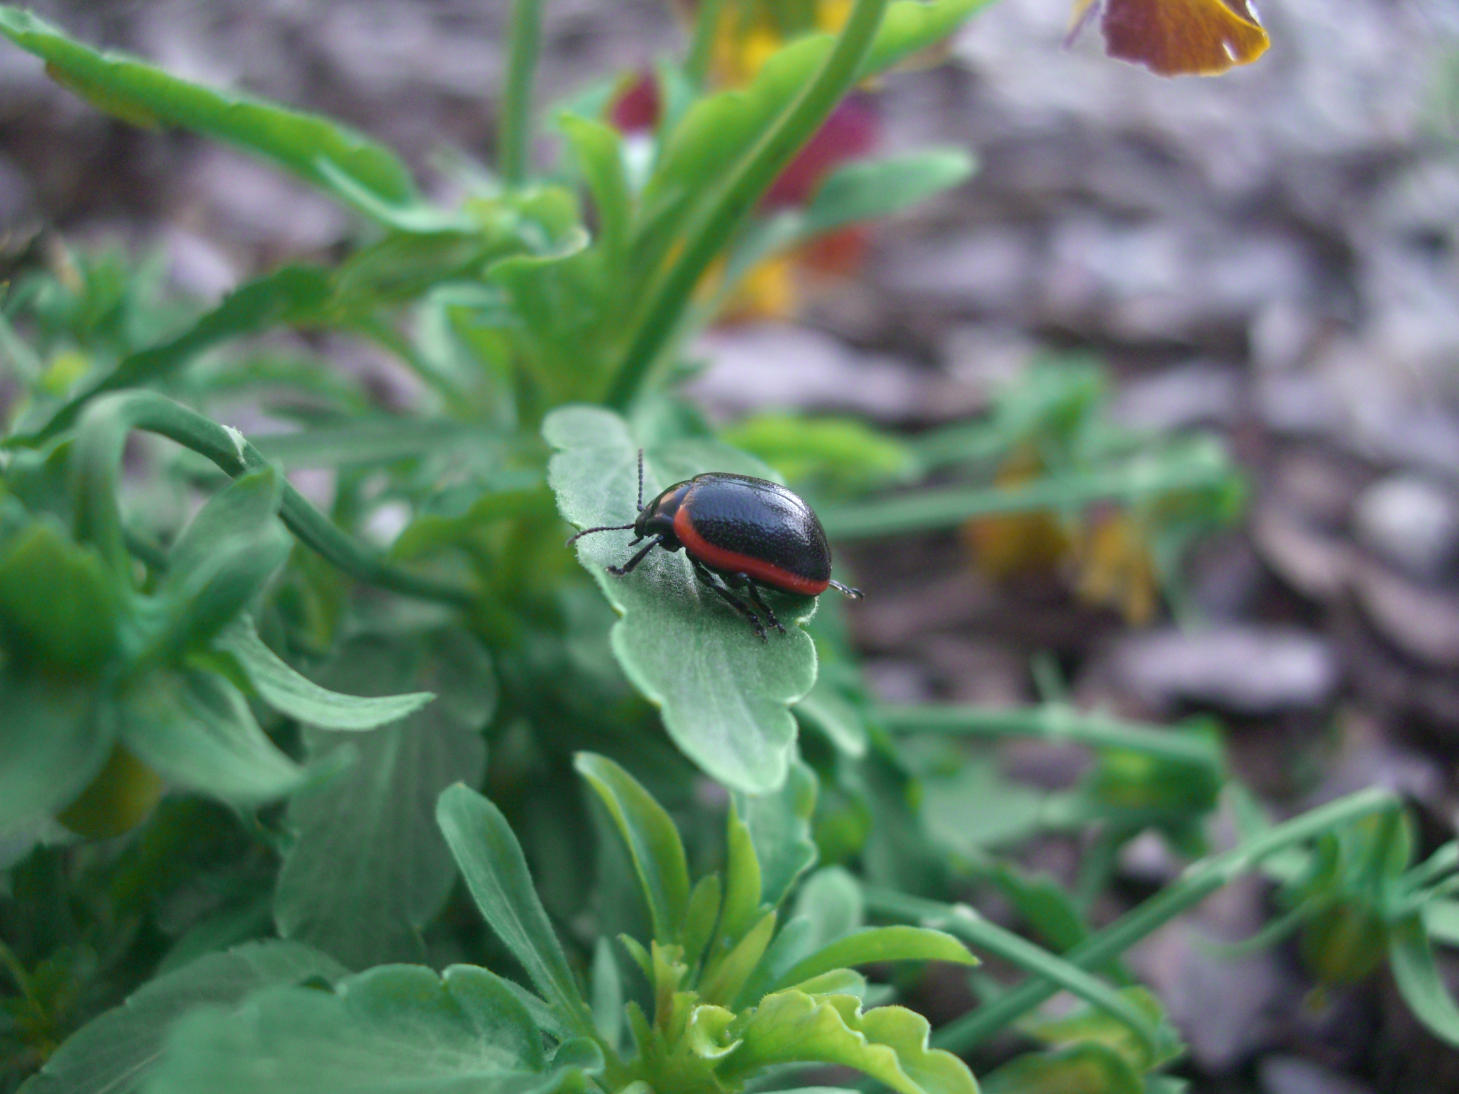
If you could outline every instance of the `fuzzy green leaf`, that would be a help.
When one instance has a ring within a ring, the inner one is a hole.
[[[580,1043],[570,1044],[553,1060],[546,1060],[535,1024],[507,985],[486,969],[457,965],[440,974],[417,966],[383,966],[341,981],[332,993],[294,988],[271,989],[258,994],[235,1011],[207,1008],[180,1022],[169,1037],[164,1058],[147,1088],[149,1094],[309,1094],[347,1090],[357,1094],[538,1094],[583,1088],[585,1072],[601,1067],[601,1056]]]
[[[424,958],[419,932],[447,899],[456,872],[434,818],[440,792],[457,780],[480,781],[487,757],[482,731],[496,700],[491,662],[472,636],[446,631],[423,644],[360,640],[344,646],[328,678],[358,691],[425,683],[440,692],[440,700],[397,723],[346,741],[333,733],[308,733],[311,758],[322,758],[345,746],[354,753],[354,762],[334,777],[305,787],[290,800],[286,823],[296,836],[283,861],[273,911],[281,934],[313,944],[357,969],[389,961]]]
[[[256,722],[243,696],[221,676],[193,669],[155,672],[134,682],[118,699],[121,737],[133,753],[175,786],[213,795],[229,803],[250,806],[285,795],[298,786],[303,776],[299,768],[273,745]]]
[[[0,831],[25,818],[56,811],[72,801],[101,770],[110,755],[115,736],[108,721],[94,709],[95,698],[87,687],[48,680],[45,676],[13,665],[0,668],[0,774]]]
[[[761,902],[776,908],[786,897],[802,874],[814,864],[818,856],[817,846],[811,835],[811,818],[815,808],[818,785],[815,775],[803,762],[795,761],[785,782],[775,793],[755,796],[741,795],[736,796],[737,809],[749,829],[762,878]]]
[[[320,978],[331,982],[346,974],[344,968],[327,956],[293,942],[263,941],[208,955],[148,982],[119,1006],[102,1014],[69,1038],[47,1062],[44,1068],[22,1088],[24,1094],[126,1094],[139,1088],[157,1061],[165,1035],[172,1023],[195,1008],[206,1004],[231,1004],[262,987]]]
[[[718,1074],[731,1079],[746,1077],[764,1067],[788,1063],[822,1063],[840,1065],[856,1069],[905,1094],[977,1094],[978,1085],[964,1063],[950,1052],[928,1048],[929,1023],[919,1015],[902,1007],[882,1007],[863,1012],[856,997],[842,995],[814,996],[791,990],[771,994],[727,1029],[727,1036],[741,1043],[724,1061]]]
[[[422,708],[435,697],[431,692],[415,692],[375,697],[348,695],[322,687],[297,672],[269,649],[259,637],[251,619],[244,617],[226,629],[216,646],[233,657],[247,680],[263,701],[276,710],[313,727],[336,730],[369,730],[404,718]],[[482,680],[490,679],[488,664]]]
[[[322,167],[326,166],[379,199],[392,204],[411,204],[417,195],[408,170],[389,149],[329,119],[285,108],[237,92],[223,92],[188,82],[141,61],[115,54],[101,53],[74,41],[31,13],[5,5],[0,8],[0,34],[45,60],[51,76],[100,108],[137,124],[169,123],[241,147],[274,162],[337,197],[340,190]]]
[[[626,562],[631,531],[586,536],[577,543],[578,555],[623,617],[611,634],[613,649],[629,680],[662,709],[665,725],[677,745],[709,775],[749,794],[774,790],[785,779],[796,728],[788,706],[809,691],[815,680],[815,649],[809,637],[797,625],[814,611],[814,600],[778,597],[775,606],[789,634],[771,633],[763,643],[739,615],[698,582],[684,555],[654,550],[632,574],[621,577],[606,573],[606,566]],[[544,437],[559,450],[550,463],[549,478],[563,516],[578,527],[627,523],[635,517],[638,445],[621,418],[603,409],[575,406],[553,411],[543,426]],[[669,484],[706,471],[728,471],[768,476],[767,470],[732,449],[706,442],[683,441],[651,447],[645,453],[645,494],[651,496]]]
[[[11,658],[71,675],[85,674],[97,668],[116,648],[119,609],[118,596],[99,557],[91,550],[76,544],[49,520],[38,521],[16,534],[0,551],[0,643]]]
[[[668,814],[650,794],[620,766],[605,758],[591,753],[579,753],[575,759],[575,767],[597,793],[627,846],[652,916],[655,940],[680,943],[689,896],[689,879],[686,855],[676,827]]]
[[[485,920],[520,963],[540,993],[578,1031],[591,1035],[591,1015],[560,943],[537,896],[521,848],[501,812],[491,802],[464,785],[456,784],[441,794],[437,807],[437,819],[452,853]]]

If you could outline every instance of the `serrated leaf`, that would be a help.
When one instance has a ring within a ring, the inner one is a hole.
[[[772,907],[778,907],[804,872],[814,865],[818,856],[817,846],[811,835],[811,818],[815,808],[818,786],[816,776],[807,765],[798,760],[792,764],[785,783],[774,793],[755,796],[736,795],[736,807],[749,829],[761,874],[762,886],[761,901]]]
[[[906,925],[894,925],[857,930],[831,942],[784,973],[774,988],[793,986],[837,969],[879,962],[915,960],[934,960],[974,966],[979,962],[958,939],[941,931]]]
[[[244,806],[256,805],[291,792],[302,780],[302,771],[272,744],[256,722],[243,696],[221,676],[195,669],[157,671],[132,683],[119,697],[118,715],[121,738],[132,751],[171,784]]]
[[[168,1040],[165,1056],[147,1089],[152,1094],[309,1094],[347,1090],[357,1094],[466,1094],[539,1094],[583,1087],[585,1070],[597,1070],[602,1058],[578,1043],[553,1061],[545,1060],[537,1027],[505,983],[485,969],[457,965],[440,976],[427,968],[387,965],[341,981],[333,993],[296,989],[273,989],[260,993],[235,1011],[207,1009],[179,1023]]]
[[[49,520],[39,520],[16,534],[0,552],[0,638],[9,656],[19,662],[33,663],[70,675],[87,673],[97,668],[116,649],[119,599],[104,565],[94,551],[76,544]]]
[[[848,224],[887,217],[971,178],[975,164],[971,155],[961,148],[925,149],[886,158],[854,161],[843,165],[829,175],[819,187],[804,214],[802,230],[806,235],[818,235]]]
[[[1146,1094],[1146,1085],[1143,1079],[1120,1054],[1101,1044],[1085,1043],[1054,1052],[1023,1055],[1004,1065],[983,1080],[984,1094]]]
[[[106,764],[116,738],[109,720],[101,716],[95,706],[100,701],[87,686],[53,681],[42,675],[11,664],[0,669],[0,775],[0,831],[27,818],[56,811],[75,799]]]
[[[22,1087],[23,1094],[124,1094],[139,1089],[158,1059],[164,1037],[174,1020],[205,1004],[232,1004],[261,987],[318,978],[333,982],[347,971],[330,957],[293,942],[263,941],[208,955],[145,984],[121,1005],[101,1015],[71,1036],[47,1062],[44,1068]]]
[[[460,783],[443,792],[437,805],[437,820],[461,872],[485,920],[521,964],[540,993],[580,1032],[592,1034],[591,1015],[558,939],[537,896],[522,852],[507,821],[491,802]]]
[[[787,707],[810,690],[815,678],[815,649],[808,635],[795,625],[810,617],[815,603],[798,597],[777,601],[777,610],[790,632],[762,642],[737,614],[697,581],[686,558],[657,549],[631,574],[620,578],[606,572],[607,566],[626,562],[631,531],[587,536],[577,542],[578,556],[623,617],[610,634],[614,651],[628,678],[662,710],[666,728],[680,749],[712,777],[751,794],[774,790],[786,777],[796,725]],[[542,434],[559,452],[550,460],[549,479],[564,518],[579,527],[627,523],[635,517],[638,446],[622,419],[605,409],[576,406],[555,410],[545,421]],[[767,476],[767,470],[731,449],[704,442],[668,442],[645,451],[645,493],[649,497],[667,485],[706,471],[727,471]]]
[[[1118,990],[1117,997],[1141,1016],[1147,1028],[1155,1032],[1153,1040],[1148,1041],[1126,1021],[1102,1007],[1091,1004],[1058,1018],[1038,1020],[1025,1024],[1024,1028],[1027,1033],[1050,1045],[1096,1042],[1121,1055],[1138,1074],[1150,1071],[1178,1057],[1183,1048],[1178,1034],[1169,1023],[1160,1000],[1143,986],[1132,986]]]
[[[718,1073],[726,1079],[741,1079],[765,1067],[787,1063],[814,1062],[853,1067],[904,1094],[977,1094],[977,1083],[963,1062],[949,1052],[928,1048],[929,1024],[920,1015],[901,1007],[880,1007],[862,1013],[859,1000],[851,996],[837,995],[814,997],[792,989],[767,996],[727,1031],[742,1043],[722,1063]]]
[[[666,942],[681,942],[689,895],[687,858],[677,830],[668,814],[650,794],[620,766],[602,756],[581,752],[574,759],[575,768],[595,790],[627,846],[652,916],[655,940]]]
[[[244,617],[226,629],[216,642],[216,647],[234,658],[246,679],[263,701],[276,710],[315,728],[339,730],[369,730],[404,718],[418,711],[434,698],[433,693],[424,691],[375,697],[348,695],[322,687],[297,672],[269,649],[259,637],[251,619]],[[489,679],[490,666],[486,664],[484,678]]]
[[[45,60],[51,75],[99,107],[135,122],[155,121],[180,126],[261,155],[337,197],[337,189],[320,168],[325,163],[372,194],[394,205],[414,202],[416,189],[406,168],[389,149],[332,120],[283,107],[239,93],[222,92],[186,81],[141,61],[116,54],[102,53],[76,42],[31,13],[5,5],[0,8],[0,34]]]
[[[456,871],[435,821],[436,803],[443,789],[457,781],[479,782],[486,764],[486,749],[482,732],[495,697],[491,662],[473,637],[449,631],[418,647],[362,640],[343,648],[330,678],[361,690],[427,682],[441,693],[441,700],[400,721],[344,743],[336,734],[309,733],[310,756],[321,760],[343,746],[354,752],[354,762],[333,778],[305,787],[290,800],[286,823],[295,835],[280,871],[273,909],[280,934],[319,946],[353,968],[424,956],[419,933],[447,899]]]

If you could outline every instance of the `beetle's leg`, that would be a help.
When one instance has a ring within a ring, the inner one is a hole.
[[[608,571],[616,576],[623,576],[634,570],[652,550],[660,545],[660,539],[656,536],[644,547],[639,551],[623,566],[607,566]]]
[[[690,556],[690,561],[700,582],[712,590],[729,604],[748,621],[762,642],[768,641],[762,622],[752,609],[737,597],[699,561]]]
[[[864,594],[859,588],[851,587],[845,585],[835,580],[830,580],[829,585],[851,599],[858,600],[863,599]]]
[[[776,616],[769,604],[764,600],[756,583],[746,575],[741,575],[744,579],[744,585],[752,602],[765,619],[782,634],[787,634],[786,630]]]

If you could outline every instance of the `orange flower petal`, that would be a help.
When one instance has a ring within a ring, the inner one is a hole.
[[[1247,0],[1106,0],[1101,23],[1109,55],[1143,65],[1159,75],[1195,74],[1212,76],[1239,64],[1251,63],[1268,49],[1269,39]],[[1076,17],[1082,14],[1088,0],[1076,6]]]

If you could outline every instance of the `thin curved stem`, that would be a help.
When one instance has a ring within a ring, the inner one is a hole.
[[[703,274],[781,171],[818,129],[857,80],[859,70],[875,38],[889,0],[858,0],[827,59],[808,86],[738,165],[723,186],[686,229],[684,251],[650,286],[643,318],[630,340],[605,401],[620,410],[631,403],[649,378],[663,348],[671,338],[695,288]]]
[[[499,169],[506,182],[513,186],[520,185],[526,177],[531,133],[531,93],[540,47],[540,0],[514,0],[511,17],[508,68],[499,123]]]
[[[78,491],[77,534],[94,542],[104,558],[116,571],[125,573],[130,565],[126,540],[116,502],[120,463],[126,438],[133,429],[159,434],[204,456],[233,478],[269,465],[268,461],[239,433],[169,399],[151,392],[126,392],[100,398],[87,408],[77,429],[75,460]],[[346,535],[285,480],[279,516],[300,541],[356,580],[415,597],[468,608],[476,601],[473,592],[466,587],[401,569],[382,559],[377,552]]]

